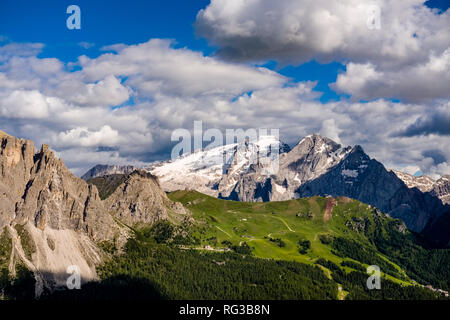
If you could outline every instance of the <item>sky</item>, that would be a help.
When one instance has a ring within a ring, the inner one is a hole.
[[[205,128],[231,129],[236,128],[279,128],[282,140],[292,145],[308,134],[319,133],[345,145],[361,144],[368,154],[387,166],[413,174],[421,172],[436,178],[450,172],[450,13],[448,0],[367,0],[344,0],[337,2],[325,0],[257,0],[125,1],[1,0],[0,5],[0,129],[13,135],[34,140],[37,145],[47,143],[58,153],[73,172],[80,175],[95,164],[134,164],[140,166],[155,160],[167,159],[174,144],[171,140],[171,133],[178,128],[192,129],[194,120],[202,120]],[[74,3],[81,11],[81,29],[68,29],[66,21],[70,15],[65,10]]]

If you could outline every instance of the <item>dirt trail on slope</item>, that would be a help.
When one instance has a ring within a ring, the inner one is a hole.
[[[332,198],[327,198],[326,200],[324,216],[324,222],[326,223],[331,217],[332,212],[334,208],[334,207],[337,203],[336,199]]]
[[[231,239],[233,237],[227,232],[218,226],[216,226],[216,228],[228,235]]]
[[[294,230],[290,228],[290,227],[286,222],[284,219],[280,218],[278,219],[281,220],[286,227],[287,227],[290,232],[296,232]]]
[[[286,222],[285,220],[279,217],[270,216],[273,218],[278,220],[282,222],[290,232],[295,232]],[[270,233],[269,235],[271,235]]]

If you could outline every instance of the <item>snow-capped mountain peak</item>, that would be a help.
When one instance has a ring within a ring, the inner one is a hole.
[[[396,170],[392,170],[397,176],[398,177],[410,188],[416,187],[417,188],[423,192],[428,192],[432,190],[434,185],[436,181],[430,177],[425,175],[419,176],[414,176],[410,174],[400,171]]]
[[[260,136],[257,141],[253,141],[245,140],[239,143],[235,143],[217,147],[201,149],[173,160],[163,162],[155,163],[145,169],[158,176],[162,185],[166,191],[170,191],[189,188],[214,196],[218,196],[218,186],[224,175],[233,175],[238,176],[249,170],[252,164],[258,164],[262,158],[276,155],[276,152],[272,152],[272,148],[278,148],[280,154],[290,150],[289,146],[281,142],[275,136]]]

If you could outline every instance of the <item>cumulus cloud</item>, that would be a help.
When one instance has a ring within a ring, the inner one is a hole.
[[[411,165],[413,166],[406,166],[402,168],[401,169],[400,171],[407,173],[411,175],[415,175],[416,173],[421,172],[420,169],[421,168],[415,165]]]
[[[445,154],[441,151],[437,149],[433,149],[431,150],[425,150],[422,154],[425,158],[429,158],[433,159],[434,163],[434,164],[438,165],[442,163],[446,162],[446,158]]]
[[[110,126],[106,125],[96,131],[91,131],[86,127],[79,127],[63,132],[59,133],[56,145],[61,145],[65,147],[88,147],[111,146],[115,146],[119,141],[119,134],[117,130],[113,130]]]
[[[34,56],[41,52],[45,44],[39,43],[9,43],[0,47],[0,63],[4,62],[8,60],[13,57],[25,57]]]
[[[331,139],[340,144],[341,144],[341,141],[339,137],[339,132],[343,131],[338,128],[334,119],[327,119],[322,122],[322,127],[320,131],[321,134]]]
[[[348,63],[346,73],[338,75],[337,82],[332,86],[338,91],[352,94],[352,98],[357,100],[362,99],[368,100],[382,97],[387,98],[391,98],[402,97],[404,101],[413,102],[425,102],[436,99],[450,99],[450,48],[437,57],[433,53],[426,63],[404,67],[401,71],[389,69],[384,70],[379,68],[371,63],[363,64]]]
[[[411,137],[419,135],[428,135],[433,134],[450,136],[450,105],[448,102],[447,104],[433,112],[430,112],[421,116],[413,123],[403,130],[399,132],[395,133],[395,135],[400,136],[404,136]]]
[[[60,111],[63,106],[61,102],[58,98],[50,97],[46,97],[36,90],[27,91],[25,90],[14,90],[2,100],[0,107],[0,113],[3,117],[8,118],[37,119],[43,119],[49,117],[51,113]]]
[[[77,62],[79,66],[74,72],[57,59],[42,59],[35,56],[9,58],[0,68],[0,128],[8,133],[34,140],[37,144],[48,143],[62,156],[66,164],[78,174],[98,163],[141,165],[150,161],[169,157],[172,144],[170,140],[172,131],[178,128],[192,129],[194,120],[203,120],[204,129],[213,128],[221,129],[279,128],[282,139],[291,144],[298,142],[301,137],[314,132],[320,132],[347,145],[361,144],[368,153],[389,167],[398,168],[414,166],[428,174],[449,174],[450,149],[442,147],[449,145],[449,136],[441,134],[402,135],[394,134],[406,130],[420,119],[430,117],[430,107],[424,104],[396,103],[381,99],[367,103],[350,102],[345,100],[323,104],[318,101],[320,93],[315,90],[316,82],[294,82],[268,69],[222,61],[215,57],[208,57],[185,48],[173,49],[170,41],[157,39],[136,45],[120,45],[94,59],[81,56]],[[436,103],[435,109],[442,113],[449,111],[448,103]],[[429,150],[442,150],[440,161],[433,160]],[[131,96],[134,103],[126,103]]]
[[[87,79],[95,81],[103,78],[107,75],[124,76],[128,77],[127,84],[137,89],[142,96],[153,97],[158,94],[178,95],[183,97],[201,95],[236,95],[250,90],[282,85],[285,80],[282,76],[265,68],[255,68],[226,63],[187,49],[179,49],[175,50],[171,48],[172,44],[171,40],[153,39],[145,43],[125,47],[117,45],[118,54],[106,53],[95,59],[91,59],[85,56],[80,57],[79,62]]]
[[[81,105],[95,105],[114,106],[119,105],[127,101],[130,97],[132,90],[128,87],[122,85],[119,79],[112,75],[107,75],[104,79],[94,83],[84,83],[75,79],[71,79],[64,81],[58,86],[57,90],[59,94],[64,96],[66,100]]]
[[[71,167],[77,168],[91,166],[92,153],[97,153],[110,162],[112,158],[115,163],[136,163],[151,160],[162,150],[168,150],[170,143],[168,139],[172,130],[181,126],[186,127],[195,116],[220,122],[220,116],[217,112],[221,103],[229,103],[240,95],[257,90],[282,87],[287,80],[282,76],[268,69],[243,66],[223,62],[186,49],[173,49],[171,41],[157,39],[139,45],[131,46],[114,46],[119,52],[105,54],[96,59],[79,58],[80,70],[72,72],[59,60],[49,58],[41,59],[34,56],[5,55],[7,60],[0,67],[0,124],[2,129],[12,134],[34,139],[37,144],[51,143]],[[74,149],[83,149],[85,156],[77,155],[77,159],[84,158],[86,165],[76,161],[72,158]],[[132,107],[125,104],[132,95],[135,99]],[[299,92],[310,90],[300,86]]]
[[[384,0],[365,1],[351,0],[334,1],[320,0],[288,0],[282,1],[260,0],[247,1],[241,0],[212,0],[208,7],[198,13],[196,23],[197,31],[219,47],[232,58],[242,60],[276,60],[291,63],[301,63],[316,58],[323,61],[338,60],[348,58],[355,61],[375,60],[384,64],[409,63],[427,58],[426,49],[433,48],[442,52],[447,48],[444,40],[450,39],[448,27],[449,13],[438,15],[423,5],[424,0],[406,0],[402,1]],[[374,6],[380,8],[380,29],[368,27],[368,23],[374,18]]]
[[[271,59],[286,64],[300,64],[314,59],[322,62],[339,61],[347,65],[347,73],[341,75],[336,84],[336,89],[351,95],[356,99],[393,98],[403,99],[408,102],[420,102],[449,97],[449,78],[450,10],[440,14],[424,5],[425,0],[376,0],[370,1],[348,0],[335,1],[321,0],[287,0],[283,1],[261,0],[213,0],[206,8],[198,13],[196,23],[197,32],[218,47],[218,55],[234,61],[264,62]]]

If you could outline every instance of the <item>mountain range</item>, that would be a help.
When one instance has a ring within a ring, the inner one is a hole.
[[[347,279],[335,263],[343,263],[346,256],[367,265],[377,256],[387,254],[388,264],[377,258],[389,270],[392,282],[404,281],[414,286],[413,278],[447,290],[447,275],[439,271],[439,259],[448,259],[445,249],[426,251],[405,228],[418,232],[441,245],[448,245],[449,215],[448,208],[435,194],[408,187],[394,172],[385,169],[382,164],[368,157],[360,146],[344,147],[327,138],[316,135],[306,136],[293,149],[279,142],[279,170],[268,174],[273,163],[260,161],[258,154],[269,151],[275,141],[273,137],[263,137],[256,143],[247,142],[199,151],[172,161],[155,163],[143,170],[125,166],[98,166],[83,176],[89,181],[76,177],[46,144],[37,150],[32,141],[14,137],[0,131],[0,298],[23,296],[26,291],[22,286],[32,287],[32,296],[41,297],[66,286],[70,266],[78,266],[83,284],[108,280],[111,274],[128,283],[136,277],[124,280],[124,272],[135,270],[153,281],[160,282],[176,297],[180,287],[164,280],[163,273],[174,268],[186,269],[186,265],[175,257],[184,257],[205,270],[201,277],[208,277],[207,284],[213,277],[210,263],[219,264],[220,255],[211,260],[193,252],[199,250],[226,252],[231,250],[242,255],[254,254],[256,259],[246,260],[249,268],[281,268],[257,258],[295,259],[305,280],[316,269],[300,265],[318,263],[337,272],[335,282],[331,283],[325,296],[336,298],[341,296],[337,286],[345,282],[347,290],[360,297],[370,297],[354,287],[352,277]],[[433,255],[433,270],[428,276],[423,270],[428,255]],[[176,191],[169,194],[164,191],[196,188],[215,197],[192,191]],[[403,289],[398,284],[389,294],[396,298]],[[360,272],[365,267],[347,262],[347,267]],[[409,273],[407,277],[393,267],[397,262]],[[242,267],[241,257],[224,255]],[[196,287],[194,279],[185,294],[190,295]],[[226,163],[222,162],[224,151],[232,155]],[[416,290],[409,298],[429,293]],[[328,281],[319,270],[322,285]],[[228,272],[231,279],[236,277],[232,267]],[[216,297],[214,290],[204,297]],[[248,246],[244,240],[254,243],[254,247]],[[445,192],[445,188],[440,187],[435,189]],[[273,252],[272,243],[278,248]]]
[[[371,159],[359,145],[345,147],[328,138],[314,134],[305,137],[291,149],[285,144],[280,142],[279,168],[277,172],[268,176],[264,171],[266,165],[254,160],[258,152],[263,152],[274,141],[275,137],[262,137],[256,142],[245,142],[204,150],[200,150],[174,160],[155,163],[144,169],[159,177],[163,190],[170,192],[177,190],[192,189],[221,199],[250,202],[279,201],[314,196],[345,196],[362,201],[375,207],[395,218],[403,220],[409,229],[416,232],[422,232],[426,227],[428,231],[440,219],[445,219],[450,213],[448,202],[450,195],[450,182],[447,175],[436,181],[426,176],[418,177],[387,169],[375,159]],[[450,232],[440,232],[440,237],[435,237],[429,233],[433,241],[446,244],[450,242]],[[225,164],[221,160],[224,153],[232,150],[233,155]]]

